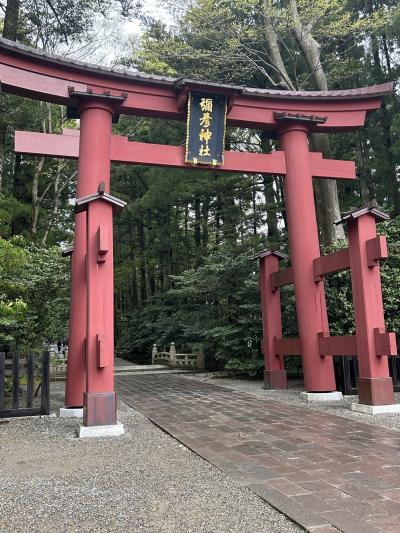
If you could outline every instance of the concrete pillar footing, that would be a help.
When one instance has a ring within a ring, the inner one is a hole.
[[[112,425],[88,426],[80,425],[78,429],[78,437],[81,438],[112,437],[117,437],[125,434],[123,424],[118,423]]]
[[[351,407],[352,411],[372,415],[385,414],[396,413],[400,413],[400,404],[380,405],[369,405],[357,403],[352,403]]]
[[[59,409],[59,418],[83,418],[83,407],[64,407]]]
[[[300,397],[306,401],[311,402],[320,402],[339,401],[343,399],[343,394],[339,391],[335,391],[331,392],[301,392]]]

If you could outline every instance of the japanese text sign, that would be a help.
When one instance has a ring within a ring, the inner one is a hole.
[[[193,164],[220,165],[224,164],[223,163],[227,101],[227,97],[222,95],[213,95],[195,92],[190,92],[188,96],[188,111],[187,124],[186,153],[185,162]]]

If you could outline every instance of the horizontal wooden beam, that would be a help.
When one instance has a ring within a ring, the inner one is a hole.
[[[357,355],[357,344],[355,335],[347,336],[327,336],[321,335],[319,338],[319,351],[321,356],[328,356],[337,355],[346,356],[350,355],[354,356]]]
[[[33,408],[20,408],[0,409],[0,418],[22,417],[29,416],[34,416],[45,415],[46,413],[42,408]]]
[[[271,282],[273,291],[280,287],[294,283],[293,282],[293,272],[291,267],[284,269],[272,273],[271,276]]]
[[[121,163],[178,168],[192,168],[210,170],[222,172],[232,172],[285,175],[286,171],[284,152],[280,151],[275,151],[270,154],[263,154],[247,152],[224,151],[224,165],[219,167],[199,166],[194,167],[185,162],[185,147],[137,142],[130,142],[126,137],[114,135],[112,139],[111,152],[111,161]],[[70,130],[65,130],[63,135],[15,131],[15,153],[53,157],[75,159],[79,157],[79,130]],[[355,179],[355,164],[351,161],[340,161],[328,159],[323,159],[320,153],[310,152],[312,175],[319,178]]]
[[[300,339],[296,338],[291,338],[281,339],[274,337],[274,349],[275,355],[280,356],[301,355],[301,346]]]
[[[313,260],[313,268],[314,276],[317,281],[321,280],[323,275],[330,273],[346,269],[350,267],[350,260],[348,247],[331,254],[322,256]]]
[[[332,336],[321,334],[319,338],[319,350],[321,356],[357,356],[357,344],[356,335],[344,336]],[[397,348],[396,335],[392,332],[388,333],[382,328],[376,328],[374,331],[374,336],[376,355],[379,356],[393,356],[397,355]]]

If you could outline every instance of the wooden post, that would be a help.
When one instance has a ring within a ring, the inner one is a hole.
[[[18,352],[13,354],[12,365],[13,382],[12,397],[12,408],[14,409],[18,409],[19,407],[19,356]]]
[[[35,375],[34,372],[34,358],[32,353],[29,353],[27,357],[27,408],[32,408],[33,404],[34,382]]]
[[[275,339],[282,339],[282,334],[280,288],[274,289],[272,282],[272,273],[279,271],[279,260],[286,258],[282,253],[274,251],[266,251],[259,254],[260,264],[260,282],[261,300],[263,332],[262,349],[264,356],[265,367],[264,374],[264,386],[268,389],[287,389],[287,379],[286,372],[284,368],[284,356],[278,356],[275,351]]]
[[[319,334],[329,332],[324,286],[323,280],[315,280],[313,272],[313,261],[320,256],[320,252],[312,180],[312,174],[308,138],[309,124],[304,124],[300,121],[289,122],[280,129],[279,133],[281,144],[285,152],[286,170],[286,177],[284,178],[286,207],[297,315],[300,338],[305,387],[307,392],[324,392],[335,391],[336,387],[332,356],[321,357],[319,349]]]
[[[41,408],[42,414],[50,414],[50,354],[48,351],[44,351],[42,357],[42,367],[41,376],[42,380],[41,389]]]
[[[344,216],[341,222],[347,222],[352,286],[356,331],[359,376],[357,380],[357,386],[360,404],[376,406],[381,405],[389,405],[394,403],[393,388],[393,382],[390,376],[387,356],[397,354],[395,333],[385,333],[384,315],[381,285],[379,260],[387,256],[386,240],[376,235],[376,220],[384,220],[389,217],[373,207],[367,207]]]
[[[4,407],[4,403],[5,385],[5,354],[4,352],[0,352],[0,409],[1,411]]]

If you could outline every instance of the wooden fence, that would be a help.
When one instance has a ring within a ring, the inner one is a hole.
[[[0,418],[9,417],[44,415],[50,414],[50,400],[49,396],[50,378],[50,356],[49,352],[45,352],[40,356],[36,356],[30,353],[24,358],[19,353],[7,354],[0,352]],[[21,397],[24,391],[21,381],[21,376],[26,376],[26,400],[21,407]],[[40,391],[40,401],[35,401]],[[37,366],[38,361],[41,363],[39,372]],[[11,384],[11,390],[5,386]]]
[[[358,369],[358,361],[356,356],[342,356],[338,357],[334,357],[335,372],[337,389],[345,395],[357,395],[357,389],[356,382],[359,374]],[[394,392],[400,392],[400,356],[394,356],[392,357],[388,357],[390,376],[393,378]]]

